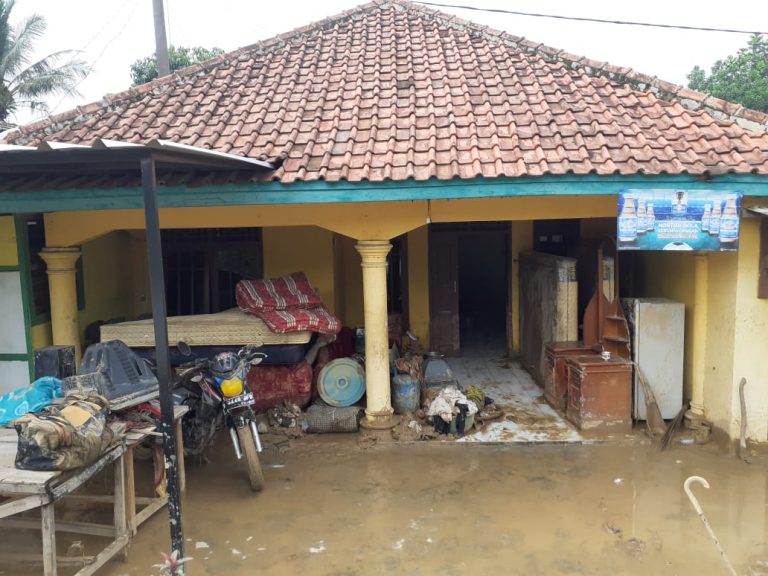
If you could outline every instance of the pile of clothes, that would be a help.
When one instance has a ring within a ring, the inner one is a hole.
[[[475,415],[478,411],[477,403],[468,399],[455,385],[443,387],[427,408],[427,416],[431,417],[433,425],[437,431],[443,434],[454,433],[461,435],[470,427]],[[455,420],[455,430],[451,427]]]

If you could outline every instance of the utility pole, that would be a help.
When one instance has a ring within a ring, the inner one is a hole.
[[[154,26],[156,45],[156,56],[158,68],[158,77],[163,77],[170,74],[170,66],[166,32],[163,0],[153,0]]]

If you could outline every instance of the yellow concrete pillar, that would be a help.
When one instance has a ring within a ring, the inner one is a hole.
[[[688,419],[701,419],[705,418],[704,405],[704,388],[707,333],[707,317],[709,292],[708,287],[708,253],[697,253],[694,257],[694,292],[692,362],[692,391]]]
[[[53,345],[74,345],[76,361],[78,364],[81,356],[81,346],[79,337],[78,314],[75,265],[81,253],[79,248],[44,248],[39,255],[46,262],[50,296]]]
[[[393,410],[391,405],[388,336],[387,297],[386,275],[387,271],[387,256],[392,247],[388,240],[361,240],[355,246],[362,258],[365,338],[366,376],[366,393],[367,397],[366,418],[363,424],[372,427],[387,426],[391,421]]]

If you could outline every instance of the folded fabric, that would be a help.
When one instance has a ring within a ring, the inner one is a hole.
[[[304,273],[299,272],[278,278],[259,280],[241,280],[236,287],[236,300],[240,309],[248,313],[255,314],[261,312],[294,308],[314,308],[322,303],[321,298],[315,291]]]
[[[51,404],[54,399],[62,396],[62,385],[61,380],[51,377],[42,377],[34,382],[29,386],[15,390],[0,397],[0,426],[5,426],[14,420],[30,412],[34,413]]]
[[[341,321],[324,306],[320,305],[311,309],[293,308],[289,310],[283,310],[263,311],[256,313],[265,323],[272,332],[279,333],[287,333],[303,331],[311,331],[323,334],[337,334],[341,329]]]

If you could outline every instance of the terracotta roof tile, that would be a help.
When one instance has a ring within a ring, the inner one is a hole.
[[[46,139],[88,143],[98,137],[139,142],[157,137],[263,159],[285,161],[272,177],[287,183],[302,180],[439,179],[556,174],[700,173],[723,171],[768,173],[768,116],[628,69],[569,54],[401,0],[380,0],[191,67],[167,77],[21,128],[5,137],[14,144],[34,144]]]

